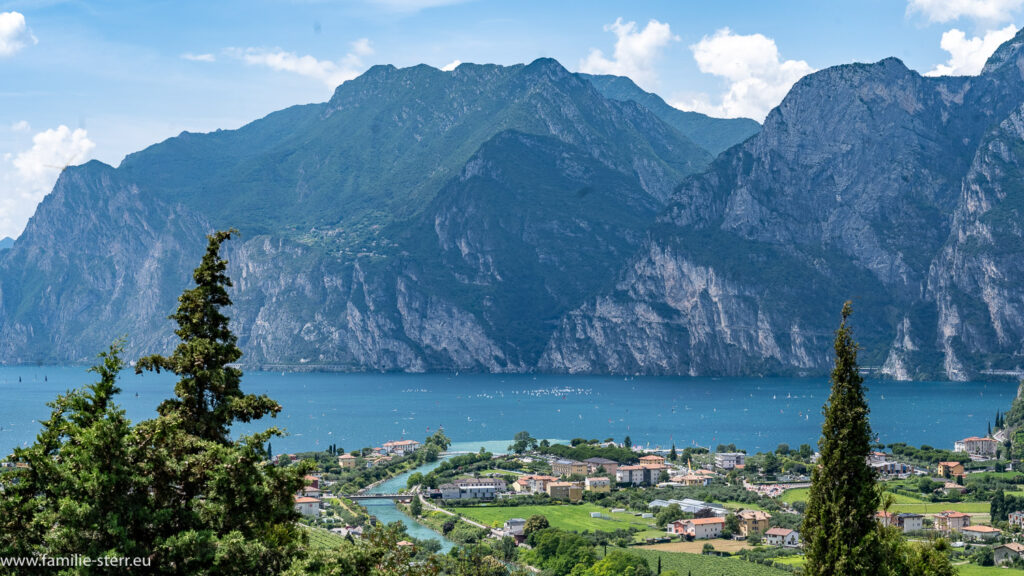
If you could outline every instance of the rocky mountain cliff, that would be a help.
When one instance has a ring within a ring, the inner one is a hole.
[[[1020,108],[1024,95],[1021,35],[998,49],[980,77],[924,78],[895,59],[832,68],[804,77],[769,115],[760,133],[718,157],[706,173],[686,180],[640,252],[619,275],[615,287],[564,317],[541,362],[542,370],[728,374],[825,371],[831,358],[829,345],[843,299],[854,300],[863,364],[895,378],[973,378],[1021,370],[1024,317],[1020,286],[1021,231],[1018,222],[1021,153]]]
[[[128,334],[132,353],[163,351],[172,344],[168,315],[209,230],[234,226],[244,237],[226,246],[235,283],[233,321],[249,365],[357,370],[451,370],[724,375],[826,373],[833,334],[842,300],[853,299],[863,365],[894,378],[974,378],[1019,370],[1024,349],[1024,293],[1021,282],[1024,133],[1024,57],[1020,35],[999,48],[979,77],[924,78],[895,59],[830,68],[803,78],[760,127],[747,120],[718,120],[676,111],[624,78],[572,74],[550,59],[513,67],[462,65],[454,71],[379,66],[339,87],[330,102],[289,108],[235,131],[182,135],[130,156],[116,169],[96,162],[66,170],[14,246],[0,255],[0,359],[7,362],[84,362],[116,335]]]
[[[605,98],[590,82],[544,59],[512,67],[465,65],[450,73],[424,66],[402,69],[380,65],[338,88],[331,101],[280,111],[235,131],[181,135],[129,156],[117,169],[95,162],[66,170],[14,246],[0,257],[0,359],[6,362],[76,362],[88,360],[112,338],[127,334],[130,353],[167,349],[173,340],[167,316],[188,281],[205,233],[215,228],[238,227],[244,239],[227,247],[236,284],[233,320],[249,364],[360,370],[526,370],[536,364],[556,319],[602,289],[635,249],[681,179],[708,166],[711,154],[637,102]]]

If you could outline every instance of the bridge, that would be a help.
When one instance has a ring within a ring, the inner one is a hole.
[[[412,501],[414,495],[406,493],[407,494],[364,494],[342,495],[338,496],[341,498],[346,498],[354,501],[376,499],[388,499],[400,502],[407,503]]]

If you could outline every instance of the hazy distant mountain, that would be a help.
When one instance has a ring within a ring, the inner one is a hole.
[[[841,301],[853,298],[863,363],[896,377],[966,377],[1019,367],[1024,330],[1022,195],[1024,68],[1020,36],[1000,48],[978,78],[925,78],[894,59],[829,68],[802,79],[759,129],[753,121],[712,119],[675,110],[625,79],[571,74],[551,59],[512,67],[463,65],[453,71],[379,66],[339,87],[330,102],[289,108],[234,131],[181,135],[130,156],[116,169],[96,162],[65,170],[13,248],[0,255],[0,359],[7,362],[84,361],[120,334],[130,335],[130,353],[165,351],[173,343],[168,315],[199,256],[205,231],[237,226],[243,239],[227,246],[235,285],[233,322],[250,365],[370,370],[461,370],[724,375],[827,372]]]
[[[680,110],[669,105],[659,96],[642,90],[629,78],[620,76],[579,74],[579,76],[586,78],[607,98],[623,101],[634,101],[644,106],[713,155],[717,155],[736,144],[740,143],[757,133],[761,126],[754,120],[744,118],[732,119],[713,118],[699,113]]]
[[[9,249],[13,246],[14,242],[13,238],[7,237],[3,237],[5,238],[0,239],[0,251]]]

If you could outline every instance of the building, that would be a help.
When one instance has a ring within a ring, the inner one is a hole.
[[[972,460],[990,460],[996,457],[998,442],[992,438],[970,437],[954,443],[954,452],[961,452],[966,453],[971,456]]]
[[[1015,511],[1008,514],[1008,521],[1010,526],[1016,526],[1024,529],[1024,511]]]
[[[959,462],[939,462],[938,467],[938,475],[944,477],[953,477],[964,476],[965,473],[963,464]]]
[[[314,517],[319,516],[320,510],[319,508],[320,500],[316,498],[303,496],[295,496],[294,501],[295,510],[304,516],[310,516]]]
[[[693,474],[674,476],[670,478],[670,482],[686,486],[706,486],[710,479],[706,476]]]
[[[786,547],[796,547],[800,545],[799,537],[799,533],[794,530],[782,528],[771,528],[764,533],[764,539],[767,544],[775,546]]]
[[[605,472],[611,475],[615,474],[619,465],[618,463],[612,460],[604,458],[594,457],[595,458],[590,458],[583,461],[588,467],[588,473],[596,473],[601,468],[603,468]]]
[[[896,514],[891,513],[887,511],[878,511],[875,516],[876,520],[883,526],[887,527],[896,526],[898,525],[898,520]]]
[[[524,475],[517,479],[516,485],[514,485],[514,489],[520,492],[527,493],[546,493],[548,483],[558,481],[558,477],[547,475]]]
[[[1001,535],[1001,530],[990,526],[977,525],[975,526],[966,526],[961,529],[962,534],[966,540],[980,541],[987,542],[994,540]]]
[[[652,454],[643,456],[638,459],[640,464],[665,464],[665,458],[661,456]]]
[[[748,536],[754,532],[764,532],[768,530],[771,515],[763,511],[757,510],[743,510],[737,514],[740,526],[740,531],[743,536]]]
[[[611,492],[611,481],[606,477],[589,477],[585,479],[585,490],[593,492]]]
[[[716,538],[720,536],[724,527],[725,522],[724,518],[715,517],[713,518],[700,518],[681,520],[671,523],[666,527],[669,533],[676,534],[695,539],[707,539]]]
[[[715,453],[715,464],[717,468],[729,470],[745,466],[745,458],[746,454],[742,453]]]
[[[320,490],[320,477],[311,475],[307,475],[303,477],[307,485]]]
[[[667,471],[667,466],[663,464],[638,464],[640,465],[620,466],[616,472],[616,481],[621,484],[629,484],[634,486],[645,485],[654,485],[658,483],[662,472]]]
[[[503,530],[506,534],[514,537],[524,535],[526,520],[522,518],[511,518],[504,523]]]
[[[321,495],[321,491],[317,488],[313,486],[307,486],[302,489],[299,495],[308,497],[319,498]]]
[[[970,526],[970,517],[968,514],[952,511],[944,511],[934,515],[934,525],[936,530],[944,532],[961,532],[966,527]]]
[[[1000,565],[1006,563],[1012,562],[1020,558],[1024,557],[1024,545],[1015,542],[998,546],[993,549],[993,557],[995,565]]]
[[[911,466],[901,463],[893,461],[887,461],[883,462],[873,462],[869,465],[881,476],[900,476],[912,474],[913,470]]]
[[[923,526],[924,516],[920,514],[906,513],[902,513],[897,516],[897,525],[901,527],[904,533],[923,530]]]
[[[338,462],[339,466],[343,469],[354,468],[357,466],[357,458],[350,454],[343,454],[338,457]]]
[[[664,500],[658,499],[654,500],[648,504],[648,508],[663,508],[675,504],[685,513],[696,514],[705,510],[717,517],[724,518],[728,513],[727,509],[720,505],[693,499],[686,498],[680,500],[676,499]]]
[[[419,449],[421,445],[418,441],[412,440],[402,440],[398,441],[390,441],[383,444],[383,451],[388,454],[394,454],[404,456],[412,453]]]
[[[439,486],[442,500],[474,499],[489,500],[495,499],[498,493],[506,491],[507,487],[505,481],[499,478],[467,478],[456,480],[450,483]]]
[[[571,482],[552,482],[547,485],[547,493],[552,499],[565,500],[572,502],[577,502],[582,500],[582,488],[579,483]]]
[[[561,477],[575,475],[585,476],[588,472],[588,467],[585,463],[573,460],[563,459],[552,461],[552,474]]]

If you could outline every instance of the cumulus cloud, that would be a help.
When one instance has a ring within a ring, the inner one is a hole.
[[[10,56],[16,53],[29,44],[35,44],[38,42],[36,38],[31,32],[27,25],[23,14],[12,11],[10,12],[0,12],[0,57]]]
[[[706,36],[690,48],[701,72],[721,77],[729,81],[729,89],[722,95],[720,103],[714,103],[706,95],[687,102],[673,102],[676,107],[720,117],[747,117],[762,121],[769,111],[780,102],[795,82],[805,75],[814,71],[804,60],[781,60],[775,41],[760,34],[736,35],[728,28],[723,28],[710,37]]]
[[[33,146],[15,155],[5,155],[3,184],[0,188],[0,236],[18,236],[40,201],[52,188],[63,167],[87,161],[95,145],[88,137],[85,129],[70,130],[67,126],[61,125],[57,128],[37,133],[33,138]]]
[[[1024,5],[1024,0],[908,0],[907,14],[920,13],[931,22],[947,22],[963,18],[995,24],[1012,21],[1015,13]]]
[[[197,54],[191,53],[183,53],[180,58],[191,61],[204,62],[215,62],[216,60],[214,55],[210,53]]]
[[[15,132],[28,132],[31,128],[29,122],[25,120],[21,120],[16,122],[11,125],[10,129]]]
[[[463,63],[457,59],[442,67],[441,70],[448,72],[455,70],[458,66]]]
[[[987,60],[1001,44],[1014,37],[1017,31],[1015,25],[1010,25],[1002,29],[985,32],[984,37],[974,37],[968,38],[964,32],[955,28],[943,33],[940,44],[942,49],[949,53],[950,59],[924,75],[931,76],[975,75],[980,73]]]
[[[670,24],[651,19],[641,31],[635,22],[624,22],[619,17],[614,23],[605,26],[603,30],[613,32],[617,38],[612,58],[608,58],[600,49],[593,49],[585,59],[580,61],[579,68],[581,72],[595,74],[610,74],[629,77],[639,85],[650,88],[658,80],[654,67],[655,62],[669,42],[680,40],[670,31]]]
[[[319,80],[332,88],[359,75],[365,69],[363,57],[373,54],[373,49],[368,39],[363,38],[351,43],[351,51],[338,61],[320,60],[310,55],[300,56],[293,52],[278,50],[268,50],[260,48],[228,49],[228,54],[249,64],[268,67],[273,70],[290,72]]]

